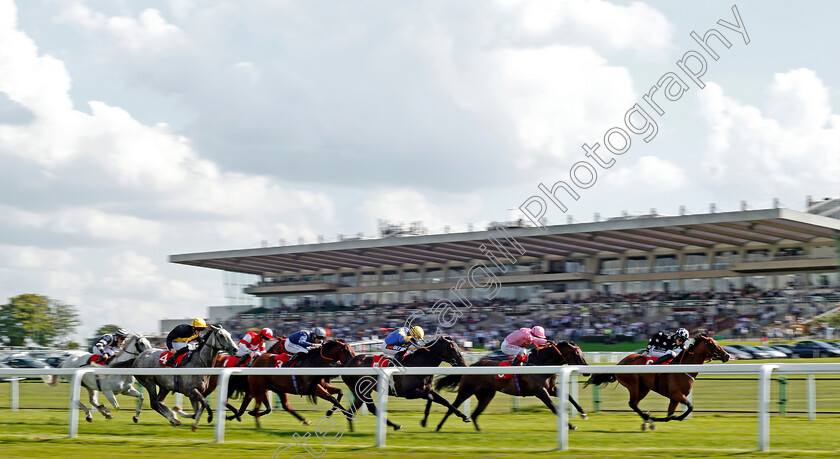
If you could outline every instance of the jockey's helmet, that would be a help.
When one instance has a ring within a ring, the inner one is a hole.
[[[126,329],[122,328],[118,328],[120,329],[116,330],[115,335],[119,338],[125,339],[129,333]]]
[[[419,340],[422,340],[424,337],[424,330],[419,326],[412,326],[410,330],[410,335]]]
[[[543,327],[539,326],[534,326],[531,330],[531,334],[537,338],[546,339],[545,331]]]
[[[265,328],[260,331],[260,335],[263,339],[270,340],[274,338],[272,330],[268,328]]]
[[[320,327],[315,327],[312,331],[313,336],[318,337],[325,339],[326,337],[326,332],[324,328]]]
[[[195,328],[207,328],[207,324],[205,320],[203,318],[197,317],[191,321],[190,325]]]
[[[689,332],[684,328],[679,328],[675,333],[675,335],[684,341],[688,339],[689,337]]]

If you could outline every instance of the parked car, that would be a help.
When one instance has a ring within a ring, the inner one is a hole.
[[[731,346],[744,352],[751,354],[754,359],[765,359],[774,358],[773,355],[768,352],[759,349],[754,346],[739,344],[731,345]]]
[[[770,346],[770,347],[786,354],[790,358],[797,358],[800,357],[796,354],[794,354],[792,349],[795,345],[785,344],[778,344]]]
[[[44,359],[43,359],[47,364],[54,368],[58,367],[63,363],[66,358],[67,357],[54,356],[50,356]]]
[[[727,345],[721,347],[729,354],[731,359],[740,360],[749,360],[754,358],[751,354],[741,350],[732,346]]]
[[[796,343],[793,349],[793,352],[801,357],[806,358],[835,357],[840,357],[840,350],[824,342],[820,341],[807,340]]]
[[[769,346],[755,346],[756,349],[764,351],[771,354],[772,358],[789,358],[790,356],[789,354],[781,351]]]
[[[24,368],[28,369],[37,368],[51,368],[49,364],[48,364],[42,360],[26,356],[20,355],[22,356],[13,356],[5,361],[4,363],[10,367],[15,368]]]

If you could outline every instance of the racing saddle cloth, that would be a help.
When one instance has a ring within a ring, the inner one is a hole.
[[[172,368],[176,368],[180,366],[185,357],[189,356],[191,353],[191,351],[183,354],[176,358],[174,365],[167,365],[167,361],[168,361],[172,354],[169,350],[160,355],[159,362],[162,366],[166,366]]]

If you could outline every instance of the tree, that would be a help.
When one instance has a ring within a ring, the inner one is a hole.
[[[61,340],[73,333],[80,324],[76,310],[74,306],[53,300],[43,295],[31,294],[22,294],[10,299],[8,304],[0,306],[0,335],[5,336],[6,344],[14,346],[23,346],[27,338],[41,345],[49,345]]]
[[[108,333],[112,333],[118,330],[119,326],[114,324],[106,324],[99,327],[94,333],[94,338],[97,339],[103,335]]]

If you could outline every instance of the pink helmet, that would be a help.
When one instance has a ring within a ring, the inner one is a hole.
[[[531,330],[531,334],[536,337],[539,338],[546,339],[545,332],[544,328],[540,326],[534,326]]]

